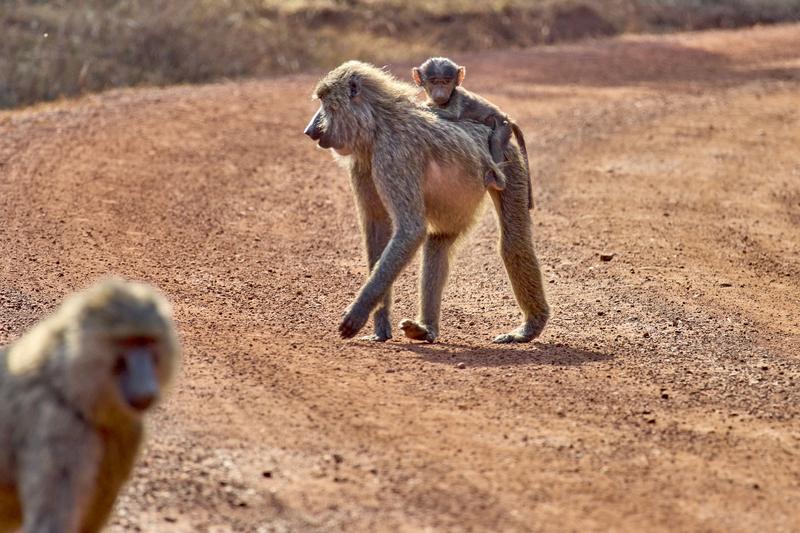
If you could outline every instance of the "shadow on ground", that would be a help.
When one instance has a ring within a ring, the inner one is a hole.
[[[537,343],[533,343],[534,349],[529,345],[518,345],[491,347],[478,347],[466,345],[449,343],[425,344],[408,344],[403,348],[415,353],[423,359],[430,362],[440,364],[457,365],[462,362],[467,367],[488,367],[534,365],[577,366],[594,362],[610,361],[614,359],[613,355],[573,347],[559,343]]]

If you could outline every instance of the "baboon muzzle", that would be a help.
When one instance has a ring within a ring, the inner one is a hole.
[[[308,136],[313,140],[316,141],[320,139],[322,133],[319,125],[321,117],[322,109],[320,108],[315,114],[310,121],[304,130],[304,134]]]

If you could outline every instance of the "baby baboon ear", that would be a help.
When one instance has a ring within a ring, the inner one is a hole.
[[[361,90],[361,80],[354,76],[350,78],[348,82],[349,90],[349,96],[351,99],[359,95]]]
[[[420,69],[416,67],[412,68],[412,78],[414,82],[417,86],[422,86],[423,83],[420,71]]]
[[[465,67],[463,66],[459,66],[458,68],[456,80],[456,85],[460,85],[463,81],[465,77]]]

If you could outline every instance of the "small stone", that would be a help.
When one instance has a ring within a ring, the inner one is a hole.
[[[723,281],[719,283],[720,288],[721,287],[732,287],[733,285],[731,282]]]
[[[273,475],[271,471],[263,471],[262,474],[263,477],[269,479],[271,479]]]
[[[650,337],[650,333],[648,332],[644,332],[643,335],[644,338],[648,338]]]
[[[599,256],[601,261],[606,262],[610,261],[614,258],[615,254],[611,253],[601,253]]]
[[[667,393],[662,393],[661,396],[661,398],[665,400],[669,399],[669,394]]]
[[[466,368],[466,364],[464,362],[460,362],[455,366],[459,369],[464,369]]]

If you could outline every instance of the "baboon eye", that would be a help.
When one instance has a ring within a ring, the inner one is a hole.
[[[126,369],[126,361],[124,356],[120,356],[116,358],[113,369],[114,375],[119,375],[123,373]]]

